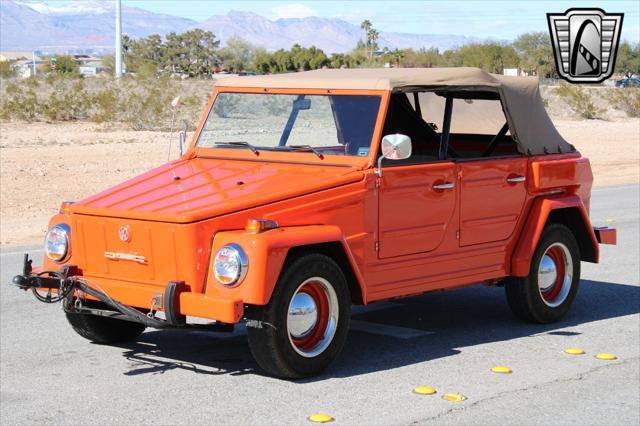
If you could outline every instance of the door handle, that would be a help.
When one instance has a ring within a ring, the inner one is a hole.
[[[433,189],[438,190],[453,189],[454,187],[454,183],[450,182],[445,182],[441,184],[434,184],[432,187]]]
[[[506,179],[507,183],[515,183],[524,182],[526,181],[526,177],[521,175],[517,175],[519,176],[515,176],[509,177]]]

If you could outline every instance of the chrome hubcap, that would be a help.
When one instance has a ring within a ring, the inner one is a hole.
[[[339,305],[337,295],[333,287],[326,279],[319,277],[313,277],[304,281],[295,291],[289,304],[287,319],[287,329],[289,340],[293,348],[299,355],[309,358],[317,356],[327,349],[335,336],[339,315]]]
[[[556,307],[562,304],[566,299],[570,292],[573,279],[573,267],[572,258],[569,249],[563,244],[558,242],[551,245],[547,248],[540,261],[538,268],[538,288],[543,302],[550,307]]]
[[[543,291],[547,291],[553,286],[556,281],[557,277],[557,270],[556,265],[553,259],[549,256],[546,253],[542,258],[539,269],[538,276],[538,284],[542,292]]]
[[[306,293],[298,292],[294,296],[289,307],[288,318],[288,326],[289,332],[293,338],[299,339],[309,334],[313,329],[317,322],[318,316],[317,306],[312,296]]]

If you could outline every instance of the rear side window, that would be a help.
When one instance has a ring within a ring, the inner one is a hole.
[[[455,98],[453,101],[452,117],[450,131],[452,133],[487,134],[496,134],[504,124],[506,120],[500,100],[496,99],[489,99]],[[433,124],[439,129],[443,129],[443,121],[445,105],[445,96],[437,94],[434,92],[422,92],[418,94],[421,116],[426,121]],[[415,110],[416,107],[415,96],[409,93],[408,98]]]
[[[412,106],[425,122],[429,123],[441,134],[444,125],[443,121],[446,97],[452,96],[452,109],[448,145],[448,159],[466,159],[503,156],[513,156],[520,155],[515,142],[512,137],[500,99],[496,93],[486,92],[475,92],[470,90],[454,92],[421,92],[416,95],[412,93],[408,94],[408,98]]]
[[[453,134],[468,134],[491,135],[497,134],[506,122],[506,118],[499,100],[472,99],[454,99],[450,131]],[[510,134],[508,128],[506,134]]]

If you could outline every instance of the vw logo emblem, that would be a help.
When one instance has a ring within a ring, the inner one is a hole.
[[[125,225],[121,226],[118,230],[119,239],[124,242],[128,242],[130,239],[129,225]]]

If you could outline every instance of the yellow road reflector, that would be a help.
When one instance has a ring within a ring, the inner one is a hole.
[[[496,366],[492,368],[491,371],[495,373],[508,374],[512,373],[512,369],[506,366]]]
[[[414,393],[422,395],[431,395],[437,393],[436,389],[429,387],[423,386],[419,386],[421,387],[416,387],[413,391]]]
[[[456,393],[449,393],[443,395],[443,399],[448,400],[446,401],[458,402],[463,401],[467,399],[464,395]]]
[[[595,357],[602,360],[614,360],[618,358],[615,355],[607,353],[600,353],[595,356]]]
[[[611,218],[607,218],[606,221],[608,223],[613,223],[614,221],[615,220]]]
[[[321,413],[317,413],[308,417],[308,418],[311,422],[320,423],[325,423],[334,421],[334,418],[326,414]]]
[[[585,354],[584,350],[580,348],[569,348],[564,350],[565,353],[573,355],[580,355]]]

